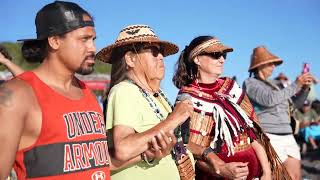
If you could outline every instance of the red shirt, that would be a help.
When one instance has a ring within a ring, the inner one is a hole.
[[[41,131],[37,140],[32,146],[18,151],[15,158],[14,168],[17,174],[19,180],[26,179],[52,180],[53,179],[81,179],[104,180],[109,180],[110,176],[109,161],[107,157],[108,149],[103,114],[96,99],[84,83],[79,80],[78,81],[82,89],[83,95],[79,100],[73,100],[65,97],[52,89],[43,82],[32,72],[26,72],[16,77],[28,83],[32,87],[42,112],[42,120]]]

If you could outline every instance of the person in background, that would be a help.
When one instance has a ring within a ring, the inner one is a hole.
[[[266,132],[272,145],[286,168],[292,179],[296,180],[301,178],[301,172],[300,153],[299,148],[294,138],[292,129],[290,125],[290,104],[296,108],[301,107],[309,92],[309,86],[313,79],[313,76],[309,73],[299,75],[295,81],[286,87],[281,89],[275,82],[269,79],[270,78],[275,67],[282,64],[283,60],[269,52],[263,45],[258,47],[254,48],[251,57],[251,63],[249,69],[250,77],[244,81],[243,87],[254,106],[255,110],[260,121],[262,129]]]
[[[24,72],[24,70],[17,65],[12,62],[12,58],[6,49],[3,45],[0,45],[0,64],[4,65],[12,74],[14,76],[16,76]]]
[[[317,114],[315,110],[311,108],[311,102],[308,100],[307,99],[304,103],[303,107],[296,112],[296,117],[300,122],[300,131],[299,135],[303,137],[304,141],[311,144],[313,150],[319,149],[316,141],[319,141],[320,139],[320,118]]]
[[[315,109],[315,111],[320,118],[320,101],[317,99],[313,101],[311,106],[314,111]]]
[[[192,179],[194,178],[191,161],[183,145],[178,147],[184,152],[183,164],[185,169],[180,169],[175,165],[180,163],[179,159],[173,159],[177,153],[175,146],[180,145],[179,136],[175,137],[173,130],[185,121],[190,115],[192,111],[192,105],[190,100],[184,100],[178,103],[173,109],[165,94],[160,88],[160,83],[164,76],[165,69],[164,64],[164,57],[174,54],[178,52],[178,48],[175,44],[165,41],[160,40],[149,26],[139,24],[135,25],[130,25],[122,29],[114,43],[102,49],[97,55],[98,60],[112,64],[110,88],[108,93],[108,97],[105,103],[106,111],[106,119],[109,141],[110,155],[120,164],[128,161],[130,165],[116,171],[112,171],[112,180],[124,180],[141,179],[164,180]]]
[[[194,110],[188,123],[183,123],[182,128],[183,137],[188,141],[188,147],[197,161],[196,166],[196,179],[202,180],[217,179],[221,178],[226,179],[272,179],[273,172],[278,172],[282,168],[277,166],[275,152],[271,153],[268,149],[268,156],[265,147],[272,149],[271,145],[261,144],[260,137],[266,137],[259,128],[256,122],[257,120],[251,104],[245,93],[233,79],[226,77],[221,77],[226,59],[228,53],[233,51],[233,49],[225,45],[215,37],[211,36],[200,36],[193,39],[185,48],[181,53],[173,79],[175,86],[180,89],[178,96],[189,96],[193,103]],[[275,178],[284,176],[286,175],[279,172]]]
[[[275,79],[277,84],[281,89],[286,87],[291,84],[290,80],[288,78],[285,74],[281,72]]]

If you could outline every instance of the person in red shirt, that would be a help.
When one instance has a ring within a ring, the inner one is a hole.
[[[0,89],[0,138],[1,142],[0,161],[0,180],[6,179],[13,165],[19,179],[39,179],[43,180],[58,179],[110,179],[110,168],[113,168],[109,156],[103,114],[95,98],[85,84],[75,77],[75,73],[88,74],[92,72],[95,61],[94,57],[96,50],[94,40],[96,36],[93,19],[90,14],[75,3],[56,1],[44,6],[37,14],[35,22],[38,38],[23,40],[22,52],[25,60],[42,62],[39,67],[31,71],[24,72],[13,79],[1,84]]]

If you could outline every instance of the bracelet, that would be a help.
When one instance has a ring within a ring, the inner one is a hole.
[[[212,149],[210,146],[204,150],[202,154],[202,158],[204,161],[208,161],[208,157],[209,153],[217,153],[217,150],[216,149]],[[220,177],[221,176],[221,172],[214,164],[214,169],[216,174]]]
[[[207,161],[208,157],[208,154],[214,152],[215,152],[210,146],[204,150],[201,156],[203,160]]]
[[[146,154],[144,152],[142,153],[141,154],[141,159],[150,166],[154,166],[154,162],[153,164],[154,160],[155,159],[153,159],[149,161],[147,158]]]

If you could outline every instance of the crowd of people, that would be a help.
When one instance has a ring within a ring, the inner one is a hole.
[[[120,30],[115,42],[105,47],[96,54],[95,39],[95,26],[91,14],[73,2],[56,1],[46,5],[38,12],[35,21],[37,38],[21,40],[23,57],[30,62],[41,62],[40,66],[30,71],[25,71],[13,63],[9,53],[1,46],[0,63],[6,66],[15,77],[0,85],[0,137],[3,149],[0,153],[0,180],[8,178],[16,179],[90,179],[95,180],[122,179],[152,179],[193,180],[220,179],[251,180],[292,179],[297,180],[301,178],[301,154],[290,123],[292,115],[300,122],[299,136],[315,150],[319,148],[318,141],[320,137],[319,101],[310,102],[307,98],[311,84],[316,80],[309,72],[301,73],[292,84],[283,74],[274,80],[270,79],[275,67],[282,64],[283,60],[269,51],[264,45],[253,49],[249,71],[250,75],[241,88],[234,78],[222,77],[224,62],[234,49],[224,44],[215,36],[199,36],[191,40],[180,53],[172,82],[179,90],[175,103],[170,102],[159,85],[165,75],[164,57],[180,52],[178,46],[171,42],[160,39],[149,25],[136,24],[127,26]],[[83,82],[76,78],[75,73],[86,75],[93,71],[96,59],[112,65],[110,86],[107,91],[102,110],[93,94]]]

